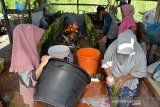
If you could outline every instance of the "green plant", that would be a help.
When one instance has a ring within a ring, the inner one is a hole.
[[[116,102],[118,95],[118,90],[116,84],[112,86],[112,96],[111,103],[111,107],[117,107],[117,100]]]
[[[47,54],[48,50],[49,47],[52,46],[57,37],[60,35],[63,25],[64,20],[64,16],[62,16],[58,18],[57,17],[56,21],[54,21],[44,33],[42,38],[41,38],[40,42],[38,46],[38,51],[39,49],[40,56],[42,56],[46,54]]]
[[[87,14],[84,14],[85,23],[88,37],[91,39],[92,47],[94,48],[98,48],[98,46],[97,39],[95,35],[94,28],[93,24],[90,18]]]

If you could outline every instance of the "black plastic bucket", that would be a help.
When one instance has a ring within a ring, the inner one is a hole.
[[[35,101],[37,101],[44,102],[44,103],[58,107],[74,107],[79,99],[86,85],[90,83],[91,79],[90,77],[84,70],[77,66],[73,64],[60,59],[54,58],[55,59],[50,59],[48,63],[44,69],[39,79],[36,87],[36,91],[34,97]]]

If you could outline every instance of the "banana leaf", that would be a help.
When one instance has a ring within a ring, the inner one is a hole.
[[[117,105],[118,101],[117,103],[118,92],[116,84],[114,86],[113,84],[112,91],[112,96],[111,103],[111,107],[117,107]]]
[[[64,16],[62,16],[58,18],[57,17],[56,21],[53,22],[49,27],[49,29],[44,32],[43,37],[42,37],[38,46],[38,51],[39,49],[40,56],[44,56],[42,55],[48,54],[48,48],[52,46],[57,37],[61,34],[62,29],[64,20]]]
[[[84,14],[85,23],[87,32],[87,34],[89,37],[91,41],[93,49],[94,48],[100,49],[99,48],[97,40],[97,37],[95,36],[94,27],[94,26],[90,18],[87,14]]]

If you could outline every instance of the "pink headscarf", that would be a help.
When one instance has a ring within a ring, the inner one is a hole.
[[[118,34],[119,34],[126,30],[127,29],[128,29],[133,26],[137,26],[136,25],[133,15],[134,15],[134,9],[133,5],[128,4],[124,4],[126,5],[121,6],[121,8],[124,14],[124,17],[121,24],[119,28],[119,30]]]
[[[124,4],[126,5],[121,6],[121,8],[123,12],[125,17],[130,16],[132,16],[133,18],[134,13],[134,9],[133,5],[128,4]]]
[[[21,24],[17,26],[16,26],[13,33],[13,41],[12,54],[10,70],[8,71],[13,72],[18,72],[29,71],[33,70],[37,68],[39,64],[39,56],[37,48],[38,43],[42,36],[44,32],[44,30],[34,25],[28,24]]]

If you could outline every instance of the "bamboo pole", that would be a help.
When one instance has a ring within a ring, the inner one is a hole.
[[[32,23],[31,12],[30,4],[30,0],[26,0],[28,5],[28,7],[29,19],[30,25]]]
[[[77,0],[77,14],[79,14],[79,0]]]
[[[158,0],[156,10],[154,22],[157,23],[160,19],[160,0]]]
[[[72,3],[67,3],[69,4],[63,3],[51,3],[46,6],[53,5],[76,5],[78,4]],[[96,6],[103,5],[101,6],[106,6],[108,5],[96,4],[79,4],[79,6]]]

